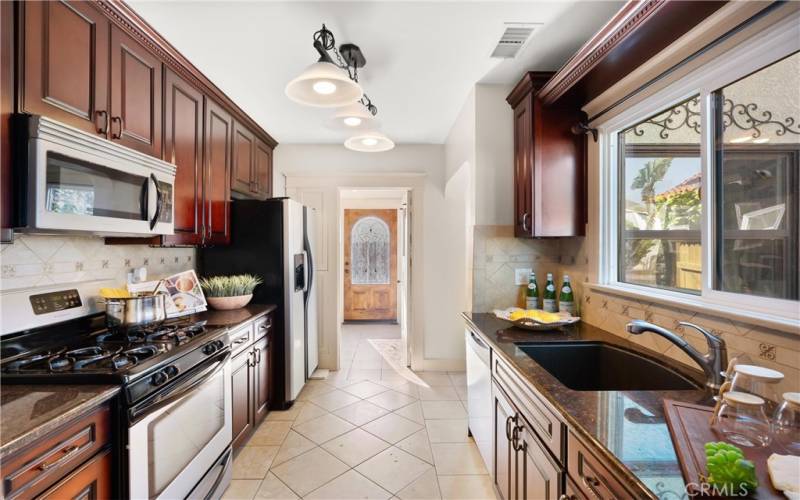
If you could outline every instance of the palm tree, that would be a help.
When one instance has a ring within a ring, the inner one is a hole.
[[[631,184],[631,189],[641,189],[641,199],[645,203],[647,210],[647,229],[652,229],[653,223],[657,213],[655,205],[655,185],[662,180],[671,166],[672,158],[657,158],[648,162],[641,168]],[[627,248],[626,257],[628,265],[637,265],[650,253],[655,242],[654,240],[648,240],[638,239],[633,241],[631,246]]]

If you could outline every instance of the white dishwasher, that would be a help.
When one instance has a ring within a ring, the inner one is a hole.
[[[490,475],[494,474],[493,459],[493,410],[491,388],[490,350],[485,341],[478,335],[468,329],[465,330],[468,406],[468,416],[469,428]]]

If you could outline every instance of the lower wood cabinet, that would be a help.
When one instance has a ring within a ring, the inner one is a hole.
[[[40,499],[48,499],[59,500],[63,499],[84,500],[97,500],[113,498],[112,487],[112,455],[109,449],[95,456],[43,494]]]
[[[112,424],[110,407],[106,404],[71,421],[13,454],[3,458],[2,469],[2,499],[32,498],[43,494],[44,498],[88,498],[95,499],[112,498]]]
[[[495,467],[494,476],[496,487],[504,500],[557,500],[560,494],[563,473],[559,465],[552,458],[523,416],[498,385],[494,382],[493,390],[495,433]]]
[[[231,366],[233,447],[237,448],[245,444],[258,424],[267,416],[269,405],[271,376],[269,363],[271,331],[271,315],[267,315],[236,329],[231,335],[234,353]]]

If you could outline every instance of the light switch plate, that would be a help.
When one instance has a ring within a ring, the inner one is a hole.
[[[532,270],[531,268],[515,268],[515,285],[526,285],[528,282],[529,276]]]

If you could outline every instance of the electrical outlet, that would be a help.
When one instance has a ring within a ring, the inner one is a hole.
[[[529,276],[533,269],[527,268],[515,268],[515,285],[526,285],[528,282]]]

